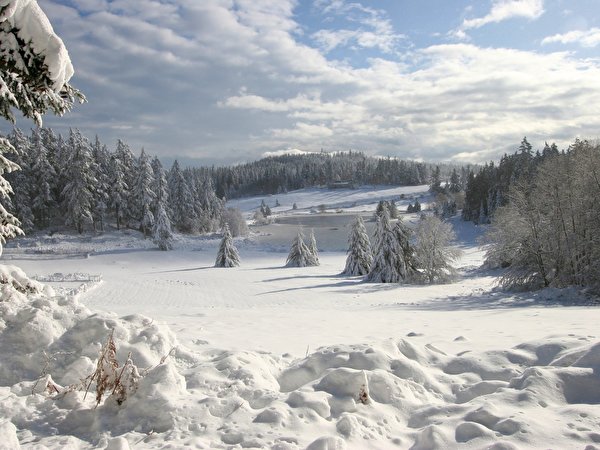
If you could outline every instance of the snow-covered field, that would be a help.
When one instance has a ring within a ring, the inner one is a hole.
[[[243,262],[239,268],[213,268],[219,236],[181,237],[172,252],[160,252],[133,231],[81,237],[72,235],[37,235],[11,242],[3,261],[20,267],[31,277],[35,276],[63,296],[28,301],[15,293],[13,301],[0,303],[0,448],[49,448],[159,448],[386,449],[517,448],[600,449],[600,308],[572,290],[509,294],[493,289],[498,273],[480,270],[483,254],[477,243],[481,228],[453,219],[463,253],[459,279],[453,284],[431,286],[368,284],[357,278],[342,277],[348,225],[356,213],[370,217],[379,199],[395,199],[401,212],[416,198],[428,205],[427,186],[329,191],[316,189],[231,201],[249,217],[263,200],[274,210],[274,224],[252,227],[252,237],[235,239]],[[95,410],[92,395],[73,392],[59,399],[31,393],[36,377],[47,372],[60,385],[69,385],[94,371],[96,354],[112,328],[121,361],[130,350],[138,367],[149,368],[136,393],[121,406],[107,401]],[[314,229],[321,253],[319,267],[284,268],[287,251],[299,225]],[[363,384],[370,397],[365,405],[358,400]],[[404,215],[405,222],[415,222],[416,216]],[[325,213],[312,213],[325,204]]]

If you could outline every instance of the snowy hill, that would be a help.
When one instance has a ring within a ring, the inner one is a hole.
[[[476,242],[483,229],[456,219],[452,220],[464,253],[458,264],[460,276],[456,283],[440,285],[365,284],[361,278],[339,276],[344,266],[347,225],[357,213],[370,218],[379,199],[395,199],[401,212],[416,196],[426,206],[430,201],[426,186],[388,189],[376,187],[347,190],[305,189],[275,196],[241,199],[227,203],[250,216],[263,201],[273,209],[275,223],[254,227],[252,237],[235,239],[242,260],[239,268],[213,268],[220,236],[180,236],[172,252],[161,252],[135,231],[97,235],[36,235],[12,242],[6,252],[12,263],[55,289],[27,295],[17,289],[28,281],[19,270],[4,270],[4,301],[0,303],[0,348],[0,381],[0,437],[15,448],[159,448],[372,449],[474,449],[599,448],[600,343],[597,332],[600,310],[573,291],[546,290],[531,294],[508,294],[494,289],[498,272],[479,270],[484,254]],[[77,382],[94,371],[96,358],[110,331],[114,330],[117,360],[126,361],[129,351],[142,376],[136,392],[120,405],[108,398],[95,410],[94,392],[73,391],[66,395],[44,392],[48,373],[60,387]],[[319,267],[284,268],[287,249],[299,225],[314,228],[321,254]],[[40,374],[45,382],[33,387]],[[310,212],[325,204],[325,212]],[[402,216],[409,224],[416,215]]]

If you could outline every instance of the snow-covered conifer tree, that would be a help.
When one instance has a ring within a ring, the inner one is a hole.
[[[117,154],[112,154],[110,162],[110,183],[109,185],[110,201],[109,207],[113,210],[115,216],[117,228],[119,231],[124,221],[126,215],[127,201],[129,186],[125,183],[124,168],[123,163]]]
[[[374,255],[374,260],[371,269],[366,278],[366,281],[380,283],[396,283],[405,281],[405,273],[402,273],[402,266],[401,259],[402,249],[395,233],[391,226],[388,211],[384,210],[378,223],[379,231],[378,230],[379,242]]]
[[[126,226],[129,226],[130,221],[138,219],[136,216],[135,205],[135,197],[134,188],[137,177],[137,168],[136,159],[128,145],[118,138],[114,156],[119,159],[122,172],[123,184],[126,188],[122,193],[121,216],[123,221]]]
[[[240,262],[238,251],[234,245],[233,240],[229,228],[227,224],[225,224],[223,230],[223,237],[220,244],[215,264],[215,267],[230,267],[239,266]]]
[[[36,225],[40,227],[46,227],[50,225],[51,211],[55,208],[57,203],[54,197],[54,192],[53,187],[57,174],[48,157],[48,151],[44,144],[40,128],[37,128],[32,131],[30,151],[32,159],[32,163],[30,175],[35,182],[31,193],[32,199],[32,209]]]
[[[172,240],[173,242],[173,234],[171,228],[171,223],[165,208],[165,206],[162,202],[157,205],[154,215],[153,239],[158,246],[160,250],[171,250],[173,247]]]
[[[49,110],[60,116],[70,109],[75,99],[84,100],[83,95],[68,84],[73,72],[73,68],[67,52],[62,41],[54,32],[47,18],[35,0],[27,1],[7,0],[0,4],[0,115],[11,122],[15,123],[14,108],[41,126],[41,116]],[[5,201],[13,190],[3,175],[19,169],[18,165],[11,162],[4,155],[14,150],[10,142],[4,138],[0,138],[0,198]],[[4,243],[5,239],[21,233],[19,221],[0,204],[0,244]]]
[[[373,257],[368,235],[362,217],[357,216],[352,225],[348,240],[349,244],[348,255],[346,261],[346,265],[343,274],[352,276],[359,275],[368,275],[373,261]]]
[[[98,136],[96,136],[92,149],[94,175],[97,181],[94,190],[94,202],[92,211],[94,226],[95,229],[99,227],[100,231],[104,231],[105,216],[108,209],[109,197],[110,175],[110,155],[106,147],[100,143]]]
[[[20,169],[7,175],[7,179],[13,187],[13,193],[12,198],[7,198],[7,209],[19,219],[21,228],[26,232],[31,231],[34,227],[33,203],[32,201],[35,184],[32,179],[31,174],[31,166],[33,162],[30,150],[31,144],[28,138],[18,129],[14,129],[9,138],[11,144],[14,149],[14,160]]]
[[[152,208],[155,202],[156,195],[152,188],[154,181],[154,172],[147,155],[143,148],[137,163],[137,175],[134,186],[133,194],[135,214],[140,224],[140,229],[146,238],[150,233],[154,224],[154,215],[152,212]]]
[[[62,193],[64,206],[66,210],[66,223],[75,226],[78,232],[82,233],[85,222],[92,221],[93,195],[94,186],[97,182],[92,173],[92,167],[93,161],[89,143],[86,138],[82,136],[79,130],[71,130],[68,142],[70,148],[73,150],[66,169],[66,175],[68,182]]]
[[[155,204],[153,208],[155,218],[153,232],[154,242],[158,245],[161,250],[168,250],[172,249],[172,245],[173,235],[171,225],[171,221],[168,212],[168,187],[165,172],[159,159],[155,156],[152,162],[152,169],[154,175],[152,189],[155,194]]]
[[[172,213],[172,223],[179,231],[186,232],[191,232],[195,230],[198,218],[195,210],[193,207],[195,203],[194,198],[177,160],[176,159],[167,177],[169,189],[170,208]]]
[[[319,265],[318,250],[316,239],[314,233],[314,229],[311,229],[309,237],[309,240],[308,247],[316,263],[315,265]]]
[[[304,237],[302,232],[300,229],[292,244],[286,263],[286,267],[299,267],[316,266],[318,264],[309,248],[304,242]]]

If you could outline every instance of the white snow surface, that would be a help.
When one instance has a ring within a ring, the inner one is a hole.
[[[0,22],[8,20],[11,25],[18,30],[19,37],[25,42],[30,44],[35,53],[44,57],[44,62],[48,69],[49,76],[53,83],[53,89],[58,92],[70,80],[74,73],[73,67],[67,50],[62,40],[55,33],[47,17],[35,0],[0,0],[0,8],[5,8],[0,15]]]
[[[460,279],[444,286],[367,284],[358,277],[340,277],[345,261],[343,247],[353,215],[359,211],[370,217],[378,200],[387,194],[404,210],[400,194],[428,197],[424,186],[395,190],[372,188],[346,192],[311,189],[266,198],[282,205],[273,224],[254,228],[251,237],[235,239],[243,264],[234,268],[213,268],[220,236],[178,237],[174,250],[165,253],[133,231],[78,236],[70,233],[38,234],[11,242],[3,255],[11,263],[0,270],[0,448],[107,449],[151,448],[378,449],[600,449],[600,307],[574,290],[546,290],[533,293],[505,293],[494,288],[498,273],[479,269],[484,254],[476,242],[483,229],[453,218],[463,256],[459,263]],[[66,387],[93,372],[98,352],[112,329],[121,362],[130,351],[136,367],[148,369],[136,392],[120,406],[108,399],[94,409],[94,393],[49,394],[43,390],[49,381]],[[301,268],[283,267],[298,221],[311,217],[320,252],[320,266]],[[261,204],[261,197],[230,202],[249,213]],[[309,214],[311,205],[331,204],[342,213]],[[28,278],[24,272],[46,282],[46,288]],[[360,391],[369,392],[366,404],[358,400]],[[409,225],[417,218],[404,214]],[[300,210],[290,211],[296,201]]]

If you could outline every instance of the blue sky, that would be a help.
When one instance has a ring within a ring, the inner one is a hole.
[[[597,0],[386,0],[373,1],[308,0],[38,0],[69,50],[76,72],[72,81],[90,100],[63,118],[46,117],[45,124],[63,133],[72,125],[112,146],[121,137],[137,151],[143,147],[151,154],[215,164],[249,161],[267,153],[295,149],[306,151],[359,149],[371,154],[436,161],[483,162],[515,149],[525,134],[537,149],[548,139],[564,147],[576,137],[596,139],[600,131],[600,6]],[[29,129],[30,123],[20,119],[18,126]]]

